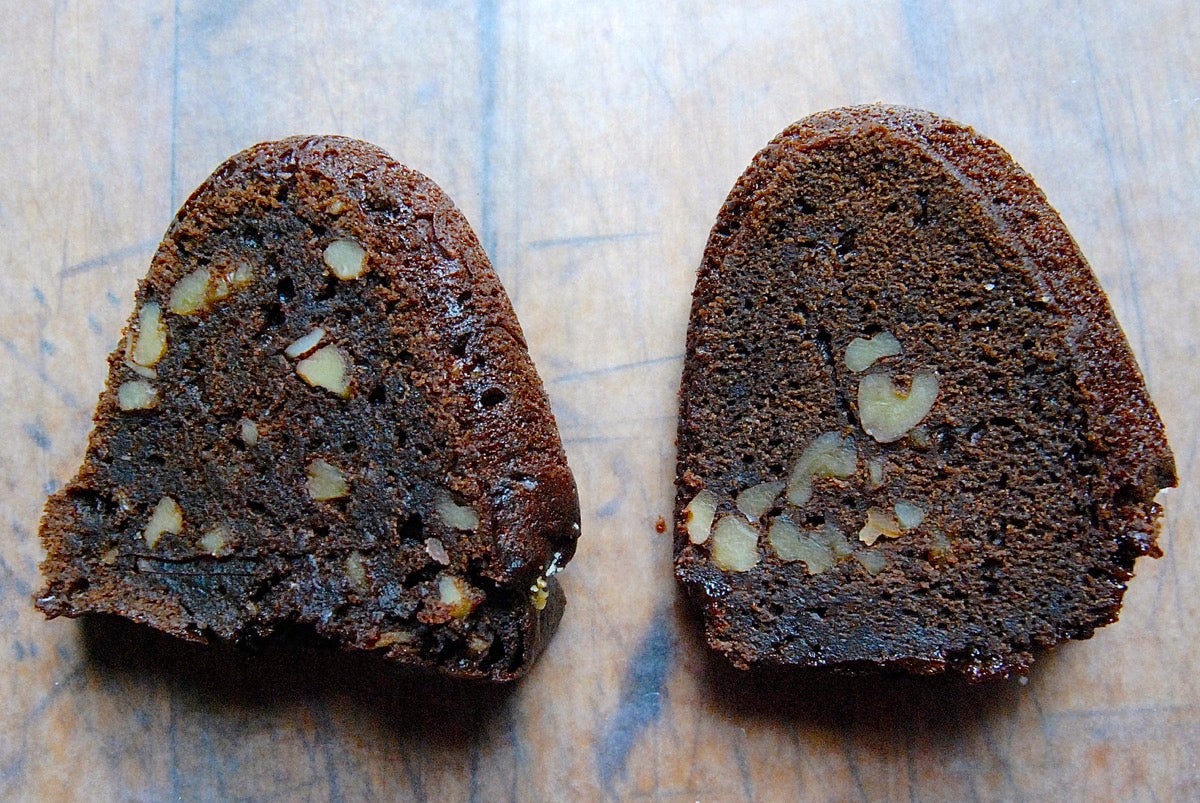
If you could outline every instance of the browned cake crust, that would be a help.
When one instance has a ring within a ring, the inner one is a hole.
[[[553,574],[572,557],[580,527],[577,495],[547,399],[507,297],[467,221],[435,184],[368,143],[338,137],[308,137],[261,144],[230,158],[193,194],[172,223],[136,296],[137,307],[110,362],[83,465],[77,477],[48,501],[41,528],[47,585],[36,603],[48,616],[115,613],[189,640],[252,641],[301,626],[344,649],[375,650],[396,662],[462,676],[508,680],[527,670],[561,617],[563,597]]]
[[[1157,554],[1158,490],[1176,484],[1174,464],[1155,408],[1107,300],[1061,220],[1029,177],[1001,148],[965,127],[919,110],[868,105],[820,113],[793,125],[760,152],[729,195],[711,234],[695,287],[680,400],[675,541],[677,575],[703,612],[708,642],[737,664],[898,668],[923,673],[954,671],[978,680],[1027,670],[1034,651],[1115,621],[1136,557]]]

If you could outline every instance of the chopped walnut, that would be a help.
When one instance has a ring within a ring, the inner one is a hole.
[[[479,527],[481,520],[479,514],[473,507],[456,503],[448,492],[443,491],[437,495],[434,501],[434,508],[439,518],[449,527],[453,529],[474,532]]]
[[[713,563],[723,570],[731,572],[744,572],[752,568],[758,563],[760,558],[757,546],[758,531],[739,516],[725,516],[718,520],[712,534],[710,549]]]
[[[158,400],[158,392],[149,382],[141,380],[123,382],[118,388],[117,394],[119,408],[124,411],[151,409],[157,406]]]
[[[847,477],[853,475],[857,467],[857,451],[852,438],[848,437],[844,438],[836,432],[828,432],[820,435],[811,442],[798,459],[790,474],[787,487],[787,499],[793,504],[800,507],[808,503],[813,493],[813,479],[820,477]]]
[[[883,331],[868,339],[855,337],[848,345],[845,352],[844,361],[847,368],[854,372],[864,371],[880,359],[901,354],[901,343],[889,332]]]
[[[699,491],[684,509],[684,515],[689,541],[693,544],[703,544],[708,540],[716,512],[717,502],[717,497],[712,491],[706,489]]]
[[[167,348],[167,329],[161,315],[161,308],[158,303],[151,301],[144,304],[139,311],[136,334],[130,331],[131,336],[126,346],[126,358],[131,362],[147,368],[152,368],[160,361]]]
[[[182,511],[176,500],[168,496],[163,496],[157,504],[141,536],[148,548],[154,549],[164,533],[176,534],[181,533],[183,526]]]
[[[307,469],[307,486],[310,497],[317,501],[322,501],[346,497],[349,493],[348,485],[341,470],[323,459],[318,458],[311,461]]]
[[[863,429],[879,443],[889,443],[898,440],[915,427],[929,414],[938,395],[939,384],[937,375],[930,371],[918,371],[913,375],[909,391],[903,394],[896,386],[891,376],[884,373],[875,373],[864,376],[860,381],[858,391],[859,416]]]
[[[296,373],[309,384],[329,391],[343,398],[350,398],[350,362],[336,345],[328,345],[314,352],[296,365]]]
[[[334,275],[343,280],[349,280],[357,278],[366,270],[366,252],[360,244],[350,239],[339,239],[329,244],[324,250],[323,258],[325,263]]]
[[[737,508],[752,522],[756,521],[769,511],[785,487],[785,483],[781,481],[759,483],[744,490],[738,494],[736,501]]]

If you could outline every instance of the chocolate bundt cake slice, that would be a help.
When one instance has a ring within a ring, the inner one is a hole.
[[[1028,175],[997,145],[956,123],[914,109],[868,106],[823,112],[793,125],[760,152],[729,195],[711,234],[695,286],[680,396],[675,541],[676,575],[702,610],[708,642],[737,665],[905,669],[917,673],[956,672],[977,680],[1026,670],[1036,649],[1082,637],[1115,620],[1137,556],[1157,555],[1158,491],[1176,483],[1174,464],[1156,410],[1106,298],[1060,219]]]
[[[571,559],[580,527],[577,495],[551,411],[508,299],[465,218],[435,184],[368,143],[337,137],[307,137],[260,144],[228,160],[191,196],[170,227],[136,295],[136,307],[110,363],[82,469],[47,505],[41,527],[46,585],[36,603],[49,617],[112,612],[188,640],[258,641],[299,627],[342,649],[374,651],[402,664],[468,677],[507,681],[527,670],[562,616],[563,596],[554,574]]]

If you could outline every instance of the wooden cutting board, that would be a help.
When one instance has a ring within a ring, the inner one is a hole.
[[[0,52],[0,346],[0,482],[0,799],[740,800],[1200,799],[1197,623],[1196,468],[1200,283],[1200,16],[1188,2],[756,2],[345,2],[5,3],[6,41]],[[974,688],[943,680],[823,679],[779,685],[747,679],[707,656],[671,576],[669,536],[655,533],[656,518],[671,516],[675,399],[691,285],[709,228],[724,197],[753,154],[790,121],[823,108],[880,99],[924,107],[973,125],[1005,146],[1039,181],[1090,258],[1140,359],[1175,446],[1183,487],[1169,498],[1162,560],[1140,562],[1120,623],[1045,657],[1027,679]],[[404,680],[353,658],[201,649],[113,623],[45,622],[29,602],[38,587],[36,525],[45,494],[68,479],[80,461],[104,366],[157,240],[180,202],[224,157],[257,141],[300,132],[334,132],[370,139],[441,183],[471,219],[509,290],[553,402],[584,503],[584,540],[563,580],[571,602],[561,632],[530,678],[514,690],[469,689]]]

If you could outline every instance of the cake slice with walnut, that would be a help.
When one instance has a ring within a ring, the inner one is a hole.
[[[816,114],[790,127],[759,153],[732,191],[712,231],[695,286],[680,399],[675,546],[677,575],[703,612],[708,642],[737,665],[880,667],[930,673],[949,671],[980,679],[1026,671],[1036,650],[1069,638],[1086,638],[1116,617],[1137,556],[1157,554],[1158,490],[1176,483],[1173,459],[1137,366],[1099,286],[1065,228],[1031,179],[997,145],[954,123],[913,109],[868,106]]]
[[[367,143],[336,137],[311,137],[261,144],[229,159],[193,194],[173,221],[136,295],[136,309],[110,362],[83,465],[75,479],[49,499],[41,526],[46,584],[36,603],[49,617],[111,612],[189,640],[253,641],[301,625],[339,648],[374,651],[400,663],[466,677],[508,680],[527,670],[562,616],[563,596],[554,574],[571,559],[579,531],[579,503],[550,408],[506,295],[466,220],[434,183]]]

